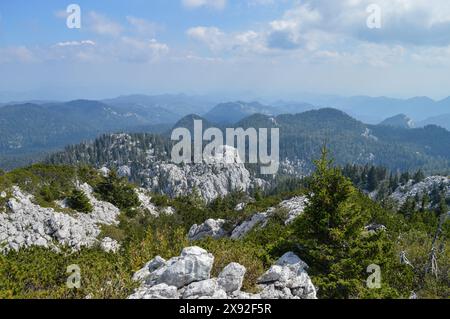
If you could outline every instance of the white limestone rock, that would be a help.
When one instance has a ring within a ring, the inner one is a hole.
[[[160,274],[156,280],[156,283],[165,283],[171,286],[174,286],[178,288],[185,286],[193,282],[209,279],[214,260],[214,256],[203,249],[198,247],[188,247],[183,250],[181,256],[170,259],[165,266],[161,269]]]
[[[179,295],[176,287],[172,286],[168,286],[168,285],[163,283],[152,287],[146,287],[144,286],[140,288],[132,295],[127,298],[130,299],[143,299],[147,300],[156,299],[179,299]]]
[[[299,257],[292,253],[287,253],[278,260],[276,265],[272,266],[259,280],[261,292],[257,294],[252,294],[241,291],[242,283],[245,273],[245,267],[236,263],[232,263],[225,267],[217,278],[210,278],[210,272],[214,257],[199,247],[188,247],[183,250],[180,256],[173,258],[166,262],[162,258],[158,257],[146,264],[144,268],[134,274],[133,280],[142,281],[142,286],[135,291],[129,298],[134,299],[163,299],[172,298],[195,299],[316,299],[316,290],[306,272],[307,266]]]
[[[103,167],[98,170],[100,174],[104,177],[108,177],[110,173],[110,169],[107,168],[107,167]]]
[[[149,163],[148,167],[140,172],[145,179],[145,187],[150,190],[156,192],[161,192],[169,196],[174,197],[191,193],[195,188],[206,202],[210,202],[219,197],[223,197],[234,191],[241,190],[245,192],[255,187],[255,179],[251,177],[250,173],[239,159],[236,149],[226,146],[225,155],[221,157],[219,153],[207,158],[204,162],[195,164],[179,165],[161,162]]]
[[[279,207],[288,211],[288,217],[286,221],[285,222],[286,225],[291,224],[298,217],[303,213],[308,203],[306,196],[299,196],[293,198],[289,200],[283,201],[279,206]]]
[[[103,250],[106,252],[117,253],[120,249],[121,246],[120,245],[117,241],[112,239],[108,237],[105,237],[101,242],[100,247],[101,245],[102,250]]]
[[[152,273],[166,265],[166,260],[159,256],[157,256],[146,264],[143,268],[136,272],[133,276],[133,280],[136,281],[140,281],[142,282],[146,280],[151,274]]]
[[[141,188],[137,188],[139,189],[135,189],[135,191],[141,204],[140,207],[143,210],[154,216],[159,216],[159,212],[156,206],[151,202],[151,198],[148,194],[148,190]]]
[[[226,293],[232,293],[236,291],[240,291],[242,287],[243,282],[246,271],[245,267],[237,263],[231,263],[226,266],[218,276],[218,282],[219,286],[223,288]]]
[[[269,218],[269,214],[266,212],[262,213],[258,213],[254,215],[249,219],[245,221],[241,224],[236,227],[232,232],[231,237],[233,239],[240,239],[244,237],[256,226],[258,225],[264,228],[267,223]]]
[[[219,287],[216,279],[208,279],[201,281],[192,283],[185,288],[182,298],[185,299],[197,299],[207,297],[212,297],[219,291]]]
[[[290,252],[284,255],[277,261],[276,265],[272,266],[265,274],[260,277],[259,282],[262,288],[261,297],[264,299],[317,299],[315,287],[312,282],[306,271],[307,265],[297,256],[294,253]]]
[[[200,225],[194,224],[190,229],[188,235],[189,240],[192,241],[200,240],[204,238],[209,237],[216,239],[218,239],[226,236],[226,232],[223,227],[226,221],[222,219],[215,220],[213,219],[209,219]]]
[[[16,186],[12,188],[12,195],[7,204],[7,212],[0,214],[0,246],[4,252],[11,249],[18,250],[23,247],[38,246],[49,248],[49,247],[56,248],[55,244],[60,244],[68,246],[75,250],[79,250],[83,247],[90,247],[98,243],[97,237],[100,233],[100,224],[115,225],[118,223],[117,218],[120,212],[118,208],[109,203],[98,201],[92,194],[92,189],[89,185],[85,184],[77,187],[84,192],[93,206],[93,210],[90,214],[80,213],[70,215],[58,212],[51,208],[44,208],[34,203],[32,196],[23,192],[20,188]]]
[[[412,180],[411,180],[405,185],[398,187],[394,193],[390,197],[396,201],[399,206],[403,205],[409,197],[413,198],[417,195],[421,196],[426,193],[426,194],[430,195],[432,191],[435,187],[443,187],[447,198],[450,198],[450,178],[443,176],[432,176],[425,178],[422,182],[416,183]]]
[[[308,202],[306,196],[300,196],[281,202],[276,208],[272,207],[268,209],[264,212],[257,213],[239,225],[232,231],[231,238],[234,239],[241,239],[246,236],[249,232],[257,226],[264,228],[269,220],[269,219],[277,209],[281,209],[286,210],[288,215],[285,223],[286,225],[290,224],[298,217],[303,213],[306,206]]]

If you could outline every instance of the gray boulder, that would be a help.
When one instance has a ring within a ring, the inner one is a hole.
[[[188,235],[189,240],[192,241],[200,240],[207,237],[211,237],[215,239],[218,239],[226,236],[226,231],[222,228],[226,221],[222,219],[215,220],[213,219],[209,219],[200,225],[194,224],[190,229]]]
[[[163,283],[180,288],[194,282],[209,279],[214,260],[214,256],[203,249],[198,247],[191,247],[183,249],[181,256],[170,259],[165,266],[161,269],[160,274],[156,280],[158,284]]]
[[[225,293],[230,293],[241,290],[244,278],[246,271],[245,267],[237,263],[231,263],[226,266],[218,276],[218,282],[219,286],[223,288],[227,292]]]
[[[218,282],[217,284],[217,279],[209,279],[198,282],[196,282],[192,283],[186,287],[183,293],[182,298],[185,299],[197,299],[203,297],[212,297],[219,289]]]
[[[133,276],[133,280],[136,281],[144,281],[154,272],[166,265],[166,261],[161,257],[157,256],[146,264],[143,268],[136,272]]]
[[[276,265],[272,266],[268,271],[259,278],[259,282],[262,289],[261,296],[264,299],[317,299],[315,287],[306,271],[307,265],[297,256],[294,253],[290,252],[284,255],[277,261]]]
[[[176,287],[172,286],[169,286],[165,284],[161,284],[151,287],[142,287],[137,290],[134,294],[128,297],[128,299],[179,299],[179,295]]]

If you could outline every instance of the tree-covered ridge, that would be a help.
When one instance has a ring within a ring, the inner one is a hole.
[[[445,172],[449,170],[450,148],[450,132],[434,126],[417,129],[405,129],[382,126],[373,126],[364,124],[337,110],[331,109],[322,109],[294,115],[283,115],[272,117],[257,114],[249,117],[234,125],[237,128],[280,128],[280,156],[282,162],[286,160],[302,162],[300,170],[304,174],[308,174],[313,167],[313,159],[319,157],[322,145],[327,144],[334,157],[337,164],[343,166],[349,164],[363,165],[367,164],[385,167],[393,171],[415,171],[421,169],[426,173]],[[172,143],[166,133],[162,136],[147,134],[131,134],[126,139],[121,135],[104,135],[90,143],[85,143],[67,147],[65,151],[49,157],[49,163],[83,163],[97,166],[108,165],[115,167],[119,165],[130,165],[136,167],[145,162],[169,159]],[[203,118],[191,115],[181,120],[175,127],[185,127],[192,130],[194,120]],[[145,155],[153,145],[157,156],[152,158]],[[215,125],[204,120],[204,129]]]

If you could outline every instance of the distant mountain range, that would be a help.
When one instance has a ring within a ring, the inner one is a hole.
[[[416,122],[424,121],[431,117],[439,116],[443,114],[448,114],[450,110],[450,97],[439,101],[433,100],[427,97],[416,97],[408,99],[400,99],[384,97],[352,96],[354,97],[326,96],[307,96],[303,101],[321,108],[328,107],[339,109],[358,119],[367,123],[374,124],[381,122],[386,118],[395,116],[399,114],[405,114]]]
[[[328,106],[345,111],[361,124],[364,132],[358,132],[358,137],[368,129],[368,137],[378,129],[383,132],[401,128],[411,128],[413,119],[418,128],[434,124],[450,130],[450,98],[438,102],[422,97],[405,100],[386,98],[374,98],[361,96],[347,98],[326,96],[309,98],[308,103],[291,101],[276,101],[267,105],[256,102],[231,102],[218,104],[210,98],[181,95],[160,95],[156,96],[130,95],[101,101],[78,100],[69,102],[34,101],[25,103],[15,102],[0,106],[0,168],[7,169],[25,164],[31,161],[40,159],[47,153],[60,149],[69,144],[75,144],[85,140],[91,140],[104,133],[123,132],[166,133],[176,123],[191,114],[198,114],[193,116],[201,116],[212,125],[221,127],[238,125],[252,119],[264,118],[271,123],[283,121],[285,114],[296,114],[319,109],[323,106]],[[355,124],[348,121],[330,131],[345,139],[342,133],[348,131],[348,125]],[[317,131],[317,126],[323,125],[323,119],[315,118],[316,123],[311,126],[311,134]],[[340,122],[337,112],[335,121],[328,120],[329,125]],[[417,149],[418,154],[427,154],[427,149]],[[450,144],[441,143],[440,147],[449,149]],[[432,129],[428,128],[421,132],[430,133]],[[357,154],[362,158],[371,154]],[[304,130],[300,126],[295,129],[300,132]],[[444,142],[440,139],[428,143]],[[367,126],[361,122],[372,123]],[[373,119],[366,122],[366,118]],[[381,122],[379,126],[373,124]]]

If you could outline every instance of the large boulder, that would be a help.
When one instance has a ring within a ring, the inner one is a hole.
[[[282,256],[259,280],[261,292],[257,294],[248,293],[241,291],[242,284],[246,270],[244,266],[236,263],[231,263],[224,268],[217,278],[210,278],[210,273],[214,259],[212,255],[198,247],[184,248],[180,256],[173,258],[166,262],[162,257],[157,257],[148,263],[140,270],[134,274],[133,279],[142,283],[141,287],[136,290],[129,298],[134,299],[166,299],[171,298],[194,299],[316,299],[316,293],[315,288],[306,272],[307,266],[299,257],[292,253],[288,253]]]
[[[152,273],[166,265],[166,260],[159,256],[157,256],[146,264],[145,266],[134,274],[133,279],[135,281],[145,281]]]
[[[315,287],[306,271],[308,267],[300,258],[290,251],[284,255],[277,261],[276,265],[272,266],[268,271],[259,278],[259,282],[262,289],[261,296],[264,299],[317,299]]]
[[[184,289],[182,297],[184,299],[195,299],[211,297],[221,294],[226,296],[226,294],[223,290],[221,291],[216,279],[209,279],[202,281],[193,283],[189,285]]]
[[[200,225],[194,224],[190,229],[188,235],[189,240],[193,241],[200,240],[204,238],[209,237],[216,239],[222,238],[222,237],[226,236],[226,232],[223,227],[226,221],[222,219],[215,220],[213,219],[209,219]]]
[[[254,227],[258,225],[262,227],[264,227],[267,223],[269,218],[269,214],[268,212],[264,212],[262,213],[258,213],[254,215],[250,218],[239,225],[232,231],[231,238],[234,239],[240,239],[246,236]]]
[[[128,297],[128,299],[179,299],[179,295],[176,287],[172,286],[168,286],[168,285],[163,283],[152,287],[142,287],[137,290],[134,294]]]
[[[244,278],[246,271],[245,267],[237,263],[231,263],[226,266],[218,276],[218,282],[219,286],[223,288],[227,292],[225,293],[230,293],[241,290]]]
[[[191,247],[183,249],[181,256],[170,259],[165,266],[158,270],[158,278],[155,279],[157,284],[163,283],[180,288],[194,282],[209,279],[214,260],[214,256],[203,249],[198,247]]]

